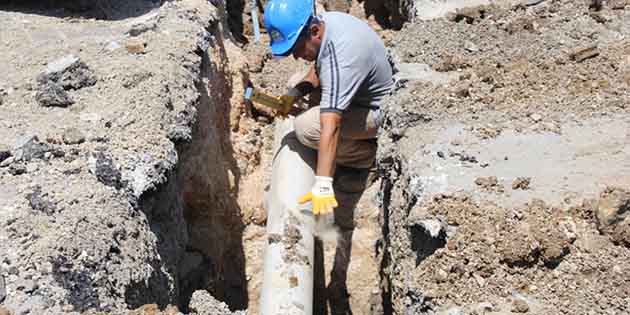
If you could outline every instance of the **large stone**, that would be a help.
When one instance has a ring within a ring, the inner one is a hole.
[[[607,230],[610,226],[623,221],[627,217],[630,210],[630,192],[619,188],[610,187],[601,193],[597,210],[597,217],[600,229]]]
[[[43,106],[48,107],[56,106],[57,107],[66,107],[73,104],[74,102],[68,94],[58,83],[50,82],[40,83],[39,88],[36,94],[35,98],[38,103]]]
[[[37,78],[38,83],[42,86],[46,86],[50,81],[58,84],[65,90],[73,89],[75,90],[96,84],[96,77],[92,71],[78,57],[71,55],[67,55],[48,64],[44,72],[40,74]]]
[[[54,150],[48,145],[40,142],[37,136],[31,135],[19,137],[16,142],[14,150],[12,151],[12,155],[15,156],[16,160],[20,160],[29,161],[33,159],[43,159],[46,153]]]
[[[439,249],[446,245],[446,238],[447,238],[445,226],[439,220],[431,219],[425,219],[423,220],[419,220],[409,226],[409,230],[411,238],[411,248],[416,254],[416,265]]]

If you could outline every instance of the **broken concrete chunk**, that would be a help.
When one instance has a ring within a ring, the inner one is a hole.
[[[89,168],[91,173],[95,175],[99,181],[108,186],[118,188],[122,187],[121,178],[121,173],[116,167],[111,157],[102,152],[97,152],[88,157],[88,162]]]
[[[40,85],[45,85],[50,82],[56,83],[65,90],[73,89],[75,90],[96,84],[96,77],[90,68],[77,57],[69,55],[48,64],[48,65],[44,72],[37,76],[37,80]]]
[[[12,154],[16,161],[29,161],[35,159],[46,159],[46,153],[51,153],[55,157],[62,157],[66,154],[61,149],[55,148],[45,143],[40,142],[37,136],[25,136],[18,139],[14,148],[12,151]]]
[[[47,82],[40,85],[35,97],[36,101],[42,106],[46,107],[50,107],[54,106],[59,107],[66,107],[73,104],[74,102],[70,97],[66,91],[58,84],[53,82]]]
[[[50,76],[59,75],[64,72],[68,70],[73,66],[80,62],[79,58],[73,55],[68,55],[49,63],[46,68],[43,74]]]
[[[76,128],[70,128],[65,130],[62,137],[65,144],[71,145],[80,144],[84,142],[85,142],[85,136],[81,131]]]
[[[38,137],[33,135],[21,137],[17,140],[13,151],[12,150],[12,155],[15,156],[16,160],[20,160],[29,161],[33,159],[40,159],[44,158],[46,152],[50,152],[54,150],[48,145],[39,141]]]
[[[598,45],[591,45],[591,46],[579,48],[575,50],[570,55],[570,59],[577,62],[581,62],[588,59],[598,56],[600,52],[597,46]]]
[[[198,315],[230,315],[232,314],[226,304],[217,300],[213,297],[205,290],[198,290],[193,293],[189,306],[191,314]]]

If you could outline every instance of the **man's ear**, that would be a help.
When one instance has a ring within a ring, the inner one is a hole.
[[[321,39],[322,35],[322,30],[321,25],[317,24],[313,24],[310,28],[311,36],[312,37],[319,39]]]

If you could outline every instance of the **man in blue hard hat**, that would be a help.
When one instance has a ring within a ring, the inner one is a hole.
[[[313,107],[298,115],[294,122],[295,132],[299,141],[306,146],[318,150],[315,184],[310,192],[300,198],[299,203],[312,202],[314,215],[328,214],[335,208],[335,223],[342,231],[343,250],[337,249],[335,264],[340,260],[348,263],[352,231],[354,227],[353,216],[354,207],[368,183],[368,175],[375,165],[377,131],[380,124],[380,102],[390,91],[393,86],[392,71],[383,42],[377,34],[364,22],[348,14],[337,12],[327,12],[315,16],[313,0],[271,0],[265,8],[264,17],[266,29],[270,37],[272,54],[277,57],[290,56],[315,63],[303,81],[311,84],[301,84],[289,94],[300,96],[310,91],[308,87],[321,89],[321,99],[318,106]],[[345,284],[346,270],[342,268],[336,278]]]

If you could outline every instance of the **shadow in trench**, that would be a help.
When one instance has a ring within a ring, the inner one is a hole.
[[[204,52],[202,68],[202,81],[197,83],[200,97],[197,113],[197,122],[193,131],[193,143],[187,144],[187,151],[182,162],[184,166],[183,183],[184,214],[188,230],[189,240],[185,257],[189,257],[190,261],[183,261],[181,286],[183,300],[180,304],[185,308],[194,290],[203,289],[208,291],[216,298],[228,304],[232,310],[246,309],[248,305],[247,283],[245,273],[245,258],[242,240],[244,226],[241,216],[241,210],[236,200],[237,184],[240,178],[240,172],[237,166],[230,140],[229,117],[232,88],[226,61],[214,60],[210,62],[209,56]],[[212,49],[217,50],[225,56],[225,50],[220,39],[211,43]]]
[[[384,29],[389,29],[400,30],[407,18],[405,16],[399,0],[363,0],[364,11],[367,17],[373,16],[377,23]]]
[[[104,20],[120,20],[140,16],[160,6],[166,0],[0,0],[0,11],[10,11],[42,15],[61,18],[72,17],[94,18]]]

